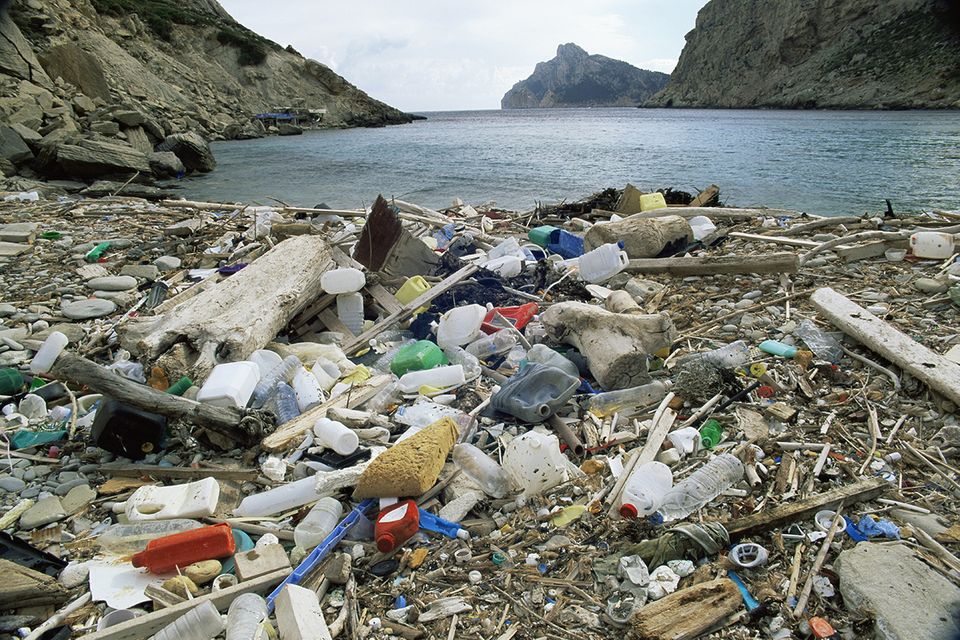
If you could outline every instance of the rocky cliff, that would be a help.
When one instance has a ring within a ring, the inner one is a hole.
[[[261,136],[265,129],[250,116],[284,107],[325,110],[323,127],[376,126],[409,122],[412,117],[372,98],[323,65],[261,37],[234,21],[215,0],[16,0],[0,12],[0,169],[6,175],[53,178],[118,178],[140,171],[139,178],[210,169],[215,165],[204,140]]]
[[[702,107],[858,108],[960,108],[960,3],[952,0],[710,0],[699,13],[668,86],[650,101],[647,106]]]
[[[666,74],[639,69],[625,62],[598,55],[590,55],[577,45],[571,43],[558,46],[556,57],[549,61],[538,63],[532,75],[514,85],[502,98],[501,105],[502,109],[527,108],[638,106],[661,89],[670,77]]]

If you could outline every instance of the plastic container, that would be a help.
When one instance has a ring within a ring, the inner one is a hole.
[[[265,349],[260,349],[251,353],[247,360],[257,364],[261,373],[261,381],[265,379],[270,371],[281,364],[283,359],[279,354],[273,351]]]
[[[234,536],[229,524],[224,523],[186,531],[151,540],[143,551],[134,554],[131,560],[133,566],[139,568],[143,567],[155,574],[166,573],[199,561],[229,557],[236,551]]]
[[[442,518],[421,508],[419,510],[419,520],[420,528],[424,530],[440,534],[452,539],[456,539],[469,540],[470,534],[457,523]],[[469,551],[469,549],[462,549],[458,551]]]
[[[954,254],[955,248],[954,238],[952,234],[937,232],[918,232],[910,235],[910,245],[913,255],[920,258],[935,259],[944,259],[949,258]]]
[[[581,278],[586,281],[595,284],[603,283],[626,268],[630,262],[627,254],[622,248],[622,243],[607,243],[580,256],[578,263]]]
[[[759,344],[758,348],[763,352],[786,358],[793,358],[799,350],[796,346],[789,345],[775,340],[767,340]]]
[[[379,413],[389,411],[395,405],[402,394],[399,388],[398,380],[394,380],[383,388],[370,400],[365,405],[365,409],[372,413]]]
[[[701,442],[701,437],[698,428],[692,427],[685,427],[669,433],[666,438],[672,443],[675,449],[685,456],[690,455],[699,450]]]
[[[817,357],[834,364],[839,363],[844,354],[840,343],[831,335],[822,330],[818,327],[809,319],[804,319],[797,327],[794,332],[797,337],[801,338],[806,345]]]
[[[404,500],[382,510],[376,519],[374,536],[378,550],[383,553],[390,553],[412,537],[420,528],[420,514],[415,500]]]
[[[432,287],[426,280],[420,275],[408,278],[402,286],[397,291],[394,296],[403,306],[413,301]],[[422,313],[428,309],[429,305],[420,307],[414,311],[414,315]]]
[[[263,597],[255,593],[247,593],[237,596],[229,606],[226,625],[226,640],[255,640],[262,623],[269,616],[267,604]]]
[[[115,555],[130,555],[146,549],[148,543],[152,540],[175,534],[200,528],[205,526],[195,520],[183,519],[166,520],[142,522],[134,524],[113,524],[95,539],[103,552]]]
[[[327,294],[342,294],[358,292],[366,285],[366,279],[364,273],[358,269],[350,267],[342,267],[325,272],[321,277],[321,287]]]
[[[47,415],[47,408],[46,401],[41,397],[33,393],[29,393],[22,398],[18,404],[18,412],[29,419],[34,420],[45,418]]]
[[[309,513],[296,526],[294,532],[294,539],[297,546],[309,552],[322,542],[336,527],[342,516],[343,511],[341,503],[337,499],[330,497],[323,497],[311,509]]]
[[[465,381],[464,368],[460,365],[449,365],[421,371],[414,371],[407,373],[398,380],[398,389],[404,393],[417,393],[423,386],[441,389],[462,385]]]
[[[277,424],[281,425],[286,423],[300,415],[300,411],[295,392],[293,388],[285,382],[279,382],[277,385],[276,399],[277,417]]]
[[[534,318],[539,311],[539,305],[534,302],[530,302],[523,305],[510,307],[496,307],[487,312],[480,329],[487,334],[491,334],[508,327],[503,324],[504,320],[516,329],[521,330]]]
[[[290,381],[295,373],[303,365],[296,355],[289,355],[270,368],[267,373],[262,375],[252,394],[252,407],[257,408],[263,406],[270,397],[276,392],[278,383],[282,381]]]
[[[517,276],[523,271],[524,265],[524,260],[518,256],[512,255],[508,255],[486,261],[480,264],[481,267],[498,275],[504,278],[511,278]]]
[[[24,384],[24,379],[19,370],[11,368],[2,368],[0,371],[0,395],[13,395],[20,391]]]
[[[528,239],[535,244],[541,247],[547,247],[553,234],[560,231],[558,227],[544,225],[544,226],[535,227],[528,232]]]
[[[332,449],[341,455],[349,455],[355,452],[359,445],[359,439],[356,433],[341,423],[327,418],[319,418],[315,424],[313,430],[316,446]]]
[[[642,408],[656,404],[663,400],[672,385],[670,380],[659,380],[643,385],[625,389],[599,393],[590,397],[587,403],[587,410],[599,417],[607,417],[617,413],[628,415],[636,412]]]
[[[227,407],[246,408],[260,379],[259,367],[255,363],[248,361],[219,364],[215,367],[197,395],[197,401],[221,407]]]
[[[568,462],[560,451],[558,438],[554,435],[549,435],[534,431],[529,431],[507,443],[502,459],[503,468],[514,488],[519,491],[526,497],[539,494],[567,480],[566,470]]]
[[[693,232],[693,236],[695,240],[699,241],[713,233],[717,230],[717,226],[707,216],[694,216],[688,220]]]
[[[903,261],[908,251],[904,249],[893,248],[887,249],[884,253],[886,260],[890,262],[899,262]]]
[[[579,370],[575,364],[558,352],[544,344],[535,344],[526,352],[526,361],[529,363],[537,363],[553,367],[560,369],[572,377],[579,377]]]
[[[577,258],[584,254],[584,243],[583,238],[567,231],[562,229],[559,229],[552,233],[546,248],[550,251],[566,259],[572,259]]]
[[[31,373],[35,375],[49,372],[56,360],[67,345],[69,341],[65,334],[58,331],[54,331],[48,336],[34,356],[31,362],[29,369]]]
[[[334,387],[339,379],[342,373],[337,365],[326,358],[320,357],[316,361],[311,369],[311,373],[316,377],[321,387],[324,391],[328,391]]]
[[[91,427],[91,439],[95,445],[114,454],[137,460],[160,449],[166,433],[167,418],[118,401],[105,396],[100,402]]]
[[[98,243],[98,244],[88,252],[86,253],[84,257],[87,262],[97,262],[103,255],[110,246],[110,242],[105,242]]]
[[[523,255],[519,242],[515,238],[511,237],[501,242],[487,253],[487,260],[495,260],[503,257],[510,256],[518,257],[522,259]]]
[[[437,344],[442,348],[465,345],[475,340],[480,332],[480,328],[487,312],[485,307],[476,304],[472,304],[452,309],[441,316],[437,333]]]
[[[721,493],[732,486],[744,476],[744,465],[735,455],[724,453],[715,457],[690,476],[675,486],[664,496],[659,510],[665,521],[671,521],[684,518],[709,503]]]
[[[542,422],[552,415],[571,398],[580,386],[580,378],[569,375],[558,368],[540,364],[529,364],[502,384],[500,390],[491,397],[490,404],[495,410],[512,415],[523,421],[531,423]]]
[[[454,446],[452,454],[453,461],[462,472],[481,487],[485,493],[495,498],[500,499],[504,498],[509,492],[509,480],[503,468],[494,460],[474,445],[467,443],[461,443]]]
[[[206,600],[177,618],[176,620],[162,629],[156,634],[151,636],[149,640],[210,640],[220,634],[224,628],[224,621],[217,608],[212,601]]]
[[[164,486],[149,485],[138,488],[123,505],[123,510],[130,522],[184,518],[202,518],[211,516],[215,512],[220,492],[220,486],[215,478],[209,477],[201,480],[180,485]]]
[[[444,353],[451,365],[459,365],[463,367],[465,381],[470,381],[475,379],[481,375],[482,371],[477,357],[471,354],[461,347],[452,347],[444,350]]]
[[[362,293],[345,293],[337,295],[336,301],[338,319],[356,336],[361,334],[363,330],[364,318],[364,305]]]
[[[672,472],[668,466],[659,462],[648,462],[635,468],[624,484],[619,512],[622,517],[627,518],[645,517],[654,514],[659,508],[662,500],[672,487],[673,483]]]
[[[750,361],[750,349],[746,342],[742,340],[738,340],[734,342],[710,351],[694,353],[681,358],[678,363],[697,359],[714,364],[719,367],[727,369],[733,369],[744,366]]]
[[[402,376],[411,371],[418,371],[433,368],[437,366],[449,364],[443,352],[434,342],[427,340],[420,340],[401,346],[390,365],[390,369],[396,376]]]
[[[516,333],[512,330],[508,329],[504,329],[492,334],[483,336],[467,345],[466,351],[471,354],[482,360],[493,356],[507,352],[517,344],[518,340]]]
[[[316,484],[318,478],[311,476],[259,493],[247,496],[234,511],[235,515],[245,517],[269,516],[303,506],[317,499]]]
[[[722,441],[724,434],[722,426],[718,420],[710,418],[702,425],[699,430],[701,441],[701,446],[705,449],[709,450],[714,448]]]
[[[299,409],[302,413],[307,411],[311,408],[318,405],[322,402],[322,390],[319,382],[315,376],[309,371],[301,366],[299,370],[294,374],[292,385]]]
[[[640,211],[643,212],[667,207],[664,195],[658,191],[653,193],[649,193],[641,194],[639,199]]]
[[[188,376],[182,376],[178,381],[168,387],[164,392],[168,394],[178,396],[183,396],[184,393],[193,386],[193,382]]]

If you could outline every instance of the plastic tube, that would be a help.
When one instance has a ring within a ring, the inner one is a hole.
[[[232,602],[228,610],[226,628],[226,640],[253,640],[262,622],[268,615],[267,604],[264,598],[254,593],[247,593],[239,596]]]
[[[35,375],[48,372],[51,368],[69,341],[65,334],[55,331],[49,335],[35,355],[30,365],[30,372]]]
[[[211,601],[207,600],[189,611],[151,637],[150,640],[211,640],[224,630],[224,622],[217,608]]]
[[[290,379],[292,375],[302,364],[297,356],[289,355],[280,363],[263,376],[256,386],[252,396],[252,405],[255,409],[261,407],[276,391],[277,382],[286,381]]]
[[[327,418],[319,418],[314,425],[315,444],[332,449],[341,455],[350,455],[359,447],[359,439],[356,433],[341,423]]]

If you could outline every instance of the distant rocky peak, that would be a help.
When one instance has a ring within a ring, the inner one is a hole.
[[[566,43],[558,46],[556,55],[560,58],[575,59],[585,59],[589,57],[588,52],[574,43]]]

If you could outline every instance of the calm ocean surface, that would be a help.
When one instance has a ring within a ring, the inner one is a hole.
[[[447,207],[456,195],[473,204],[494,200],[503,208],[530,209],[536,201],[576,200],[608,186],[622,187],[628,181],[645,190],[670,187],[693,192],[714,182],[721,187],[724,203],[740,206],[762,205],[825,214],[853,214],[884,209],[883,198],[890,198],[896,210],[960,209],[960,112],[855,112],[600,109],[440,112],[423,114],[430,119],[394,127],[307,132],[302,136],[216,143],[213,148],[219,164],[214,173],[180,182],[184,196],[190,199],[271,203],[270,197],[304,207],[323,202],[334,208],[370,204],[379,192],[432,207]]]

